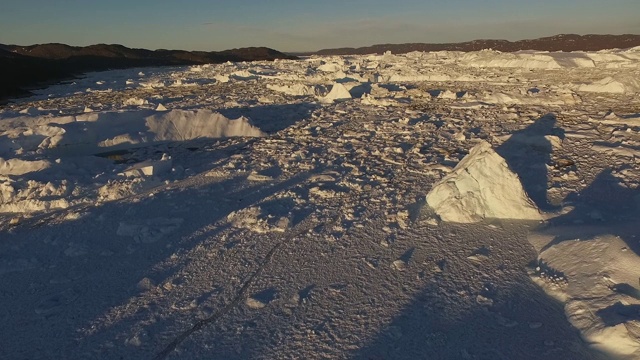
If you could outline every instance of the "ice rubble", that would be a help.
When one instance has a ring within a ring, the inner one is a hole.
[[[459,223],[472,223],[488,219],[541,220],[540,212],[525,192],[517,175],[510,170],[505,160],[492,149],[491,144],[482,140],[454,169],[451,173],[434,186],[427,196],[427,203],[443,221]]]

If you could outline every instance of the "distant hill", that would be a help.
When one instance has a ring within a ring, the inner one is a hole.
[[[263,47],[242,48],[215,52],[170,50],[158,50],[134,49],[119,45],[100,44],[83,47],[70,46],[64,44],[53,43],[27,46],[9,45],[0,44],[0,102],[9,98],[28,94],[30,89],[77,76],[86,72],[137,67],[160,66],[195,65],[199,64],[266,60],[285,59],[296,59],[296,57]]]
[[[249,61],[281,59],[286,58],[291,59],[296,57],[263,47],[242,48],[215,52],[172,50],[153,50],[130,48],[115,44],[99,44],[82,47],[78,47],[55,43],[26,46],[8,45],[0,45],[0,49],[21,55],[52,60],[65,60],[84,57],[116,59],[126,59],[130,61],[136,61],[174,65],[185,62],[212,63],[223,61]]]
[[[5,99],[12,97],[26,95],[28,94],[27,88],[48,82],[54,80],[59,80],[71,77],[74,73],[63,66],[50,60],[36,58],[20,55],[0,48],[0,90],[0,104]]]
[[[457,43],[441,43],[437,44],[423,43],[389,44],[382,44],[357,48],[347,48],[325,49],[312,53],[298,54],[302,55],[345,55],[368,54],[381,54],[387,51],[397,54],[407,53],[414,51],[461,51],[465,52],[491,49],[506,52],[513,52],[523,50],[554,51],[596,51],[615,48],[621,49],[640,46],[640,35],[588,35],[563,34],[536,39],[515,41],[499,40],[479,40]]]

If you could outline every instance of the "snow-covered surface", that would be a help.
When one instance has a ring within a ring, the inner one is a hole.
[[[535,245],[544,246],[540,256],[549,273],[560,279],[549,283],[539,278],[540,285],[566,304],[567,316],[572,324],[582,330],[584,337],[596,347],[615,355],[632,358],[638,355],[638,333],[640,326],[637,322],[640,294],[638,287],[640,260],[637,254],[628,247],[625,240],[619,234],[610,234],[608,230],[594,226],[587,229],[561,228],[532,235],[531,240]],[[552,247],[544,248],[560,236],[565,238]],[[626,228],[632,232],[625,235],[633,239],[637,236],[637,228],[633,230]]]
[[[511,55],[490,50],[471,53],[445,52],[310,58],[298,61],[259,62],[103,72],[45,89],[0,109],[0,319],[5,330],[0,340],[3,356],[12,359],[67,358],[271,359],[275,358],[438,359],[636,359],[640,356],[639,233],[640,173],[640,50],[636,49],[584,53],[519,52]]]

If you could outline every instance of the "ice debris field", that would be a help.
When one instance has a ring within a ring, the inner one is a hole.
[[[0,108],[0,320],[4,329],[0,347],[6,359],[199,359],[349,358],[362,359],[640,359],[640,48],[594,52],[446,52],[320,57],[278,61],[100,72],[38,91]]]

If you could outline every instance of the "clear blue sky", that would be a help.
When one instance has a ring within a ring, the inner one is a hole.
[[[552,35],[560,33],[607,33],[616,34],[629,33],[640,34],[640,0],[351,0],[233,0],[227,1],[179,0],[0,0],[0,43],[25,45],[50,42],[59,42],[74,45],[86,45],[98,43],[117,43],[132,47],[198,50],[218,50],[249,46],[266,46],[285,51],[316,50],[329,47],[362,46],[382,43],[425,42],[454,42],[485,38],[494,38],[514,40]]]

